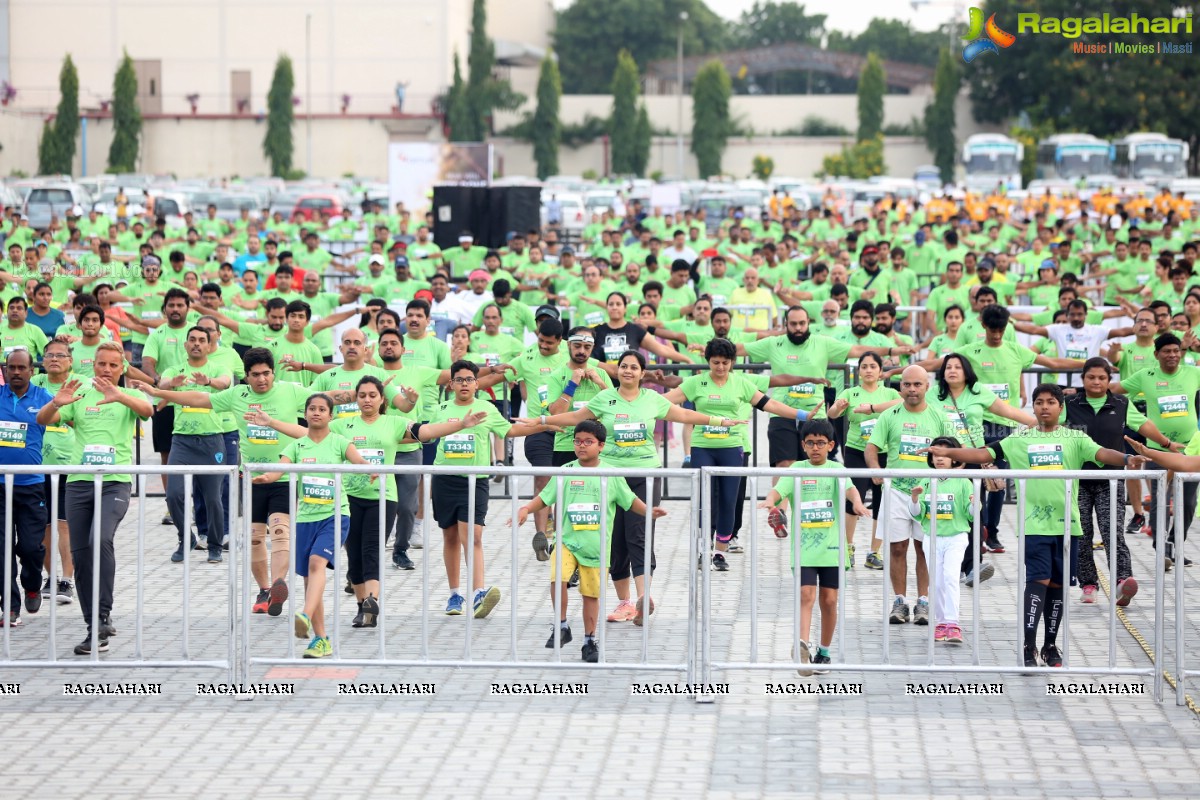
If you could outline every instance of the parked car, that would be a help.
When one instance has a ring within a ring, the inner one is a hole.
[[[117,218],[115,201],[119,190],[123,188],[127,203],[126,217],[131,217],[143,214],[147,206],[147,197],[143,189],[131,187],[118,187],[114,185],[108,185],[93,204],[92,209],[114,220]]]
[[[28,217],[30,227],[36,230],[47,227],[54,216],[63,221],[69,211],[76,206],[84,207],[90,205],[90,198],[85,190],[77,184],[55,184],[32,188],[26,199],[24,213]]]
[[[549,225],[549,203],[552,198],[560,204],[561,212],[561,226],[564,230],[581,231],[585,226],[590,216],[584,204],[583,196],[577,194],[557,193],[551,193],[543,188],[542,194],[543,200],[541,208],[541,222],[543,226]]]
[[[311,220],[323,213],[328,213],[332,216],[342,215],[346,207],[343,199],[340,195],[332,193],[309,193],[300,196],[291,212],[300,214],[307,220]]]

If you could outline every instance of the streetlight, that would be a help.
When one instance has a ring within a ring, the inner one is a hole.
[[[677,174],[681,180],[684,176],[683,125],[683,89],[684,85],[683,76],[683,26],[688,18],[688,12],[681,11],[679,17],[679,25],[677,33],[677,134],[676,138],[677,160]]]
[[[311,24],[312,14],[307,12],[306,17],[305,51],[306,75],[306,172],[309,177],[313,175],[312,152],[312,110],[311,89],[312,85],[311,60]]]

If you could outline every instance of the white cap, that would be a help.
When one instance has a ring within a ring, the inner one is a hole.
[[[385,265],[386,262],[383,256],[379,254],[372,254],[369,259],[369,264],[374,265]]]
[[[85,214],[83,208],[79,205],[74,205],[71,210],[71,216],[77,217],[81,217]]]

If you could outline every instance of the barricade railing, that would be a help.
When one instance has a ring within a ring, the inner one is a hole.
[[[1024,609],[1016,608],[1016,649],[1013,663],[980,664],[980,580],[973,581],[972,602],[971,665],[938,662],[934,646],[938,576],[936,561],[938,481],[963,477],[973,480],[975,498],[983,498],[981,473],[956,470],[841,469],[834,472],[820,468],[765,469],[706,467],[702,471],[701,525],[696,532],[702,559],[700,598],[702,683],[712,683],[714,672],[809,669],[799,661],[798,649],[811,633],[800,629],[800,570],[793,568],[792,662],[760,661],[758,621],[759,586],[758,559],[760,527],[757,514],[751,516],[748,554],[750,559],[750,655],[748,661],[722,660],[712,653],[713,620],[710,575],[712,516],[712,477],[746,477],[751,486],[750,495],[755,496],[759,479],[837,478],[838,490],[833,524],[838,525],[845,508],[847,491],[853,478],[883,479],[883,504],[878,518],[886,525],[889,504],[897,498],[890,483],[896,478],[930,479],[928,497],[935,498],[929,538],[935,545],[924,549],[930,577],[928,596],[933,599],[924,664],[891,664],[889,612],[895,595],[889,581],[891,556],[886,529],[879,530],[883,554],[881,608],[883,663],[857,663],[845,660],[819,667],[834,673],[855,672],[1029,674],[1023,658]],[[1018,481],[1017,545],[1018,603],[1024,602],[1026,536],[1025,480],[1050,480],[1064,484],[1064,520],[1062,585],[1064,590],[1060,635],[1063,666],[1052,673],[1142,677],[1153,680],[1155,701],[1162,701],[1163,673],[1160,663],[1141,667],[1116,667],[1116,624],[1110,618],[1107,666],[1072,666],[1070,648],[1070,603],[1066,595],[1071,585],[1072,510],[1078,512],[1073,497],[1075,480],[1105,480],[1115,498],[1119,481],[1137,477],[1156,482],[1161,493],[1169,486],[1164,472],[1151,470],[1113,472],[1083,471],[994,470],[985,476]],[[1163,642],[1164,574],[1163,547],[1156,550],[1154,647],[1160,650]],[[839,655],[846,657],[845,591],[840,591],[837,636]],[[980,513],[975,513],[972,533],[975,575],[981,563]],[[838,543],[838,575],[845,575],[844,530],[835,530]],[[797,564],[801,563],[802,543],[788,537]],[[1165,503],[1158,504],[1158,530],[1165,529]],[[1110,593],[1110,617],[1115,618],[1116,592]],[[1110,573],[1115,574],[1115,545],[1110,552]],[[1116,505],[1111,505],[1110,526],[1116,527]],[[1183,485],[1176,481],[1177,503],[1181,503]]]
[[[1185,487],[1186,483],[1200,483],[1200,473],[1175,473],[1172,485],[1173,507],[1174,514],[1171,527],[1173,534],[1172,555],[1174,563],[1174,638],[1175,656],[1173,677],[1164,673],[1163,678],[1171,681],[1175,692],[1176,706],[1190,703],[1195,711],[1195,704],[1186,691],[1189,674],[1186,669],[1185,656],[1186,624],[1185,581],[1187,522]],[[1155,542],[1157,555],[1163,553],[1164,549],[1162,540]],[[1161,524],[1156,530],[1162,531],[1167,527]],[[1159,502],[1160,509],[1167,504]],[[1164,658],[1160,654],[1155,658]]]
[[[59,542],[59,482],[75,475],[87,475],[93,488],[93,512],[90,525],[91,557],[90,619],[86,621],[90,631],[90,658],[59,659],[57,648],[58,605],[52,595],[49,604],[45,658],[13,658],[12,629],[6,620],[3,626],[1,668],[38,668],[55,667],[86,668],[210,668],[226,671],[231,681],[236,667],[235,649],[236,566],[240,552],[236,537],[230,535],[230,557],[223,562],[228,574],[227,611],[219,638],[224,639],[225,658],[193,658],[190,641],[191,593],[190,540],[184,546],[185,557],[182,564],[180,656],[176,658],[147,657],[145,653],[146,527],[146,480],[134,481],[139,490],[130,496],[139,500],[136,529],[136,597],[133,613],[133,655],[127,658],[99,658],[101,564],[103,507],[106,476],[166,474],[184,477],[184,531],[190,531],[193,477],[215,475],[236,477],[236,466],[50,466],[4,466],[4,594],[8,595],[13,584],[14,522],[14,476],[31,474],[50,477],[50,497],[46,499],[50,537],[50,586],[56,587],[61,576],[58,564]],[[3,614],[20,610],[20,595],[9,598]],[[119,637],[119,641],[128,641],[130,634],[127,628]],[[20,637],[27,640],[30,627],[26,627]],[[114,597],[114,608],[124,598]]]
[[[297,659],[296,638],[290,636],[285,654],[257,655],[250,623],[250,590],[253,586],[250,558],[244,558],[241,569],[246,592],[243,601],[239,675],[247,681],[254,667],[299,663],[365,667],[441,667],[586,669],[676,672],[693,684],[698,670],[695,659],[697,637],[696,582],[689,578],[686,650],[672,653],[665,640],[651,639],[652,629],[660,624],[647,612],[642,619],[640,658],[612,660],[602,616],[596,628],[599,663],[563,662],[559,633],[563,584],[571,577],[562,570],[563,552],[559,535],[551,557],[556,565],[553,614],[553,660],[525,658],[518,649],[518,629],[529,620],[518,613],[520,566],[531,559],[528,544],[522,545],[518,523],[518,491],[512,491],[509,498],[511,531],[508,660],[488,654],[478,658],[473,634],[481,623],[474,622],[471,604],[474,593],[475,548],[468,545],[464,582],[465,618],[461,656],[438,655],[431,643],[430,557],[421,558],[420,581],[419,643],[413,654],[394,656],[395,644],[388,641],[388,629],[397,613],[387,608],[394,595],[385,569],[380,568],[380,609],[373,656],[345,655],[346,642],[341,639],[341,587],[334,581],[332,615],[327,614],[333,654],[316,662]],[[476,486],[497,474],[515,478],[601,478],[601,498],[596,519],[601,554],[609,551],[607,507],[611,478],[646,478],[646,551],[653,552],[654,538],[655,483],[665,478],[688,479],[698,491],[700,472],[692,470],[603,468],[570,470],[560,468],[443,466],[351,465],[320,465],[319,471],[333,474],[332,501],[336,509],[344,494],[344,475],[377,475],[379,482],[398,474],[424,475],[422,533],[427,553],[437,553],[438,532],[433,528],[432,477],[467,478],[467,519],[476,519]],[[285,472],[291,495],[292,520],[296,519],[296,485],[298,473],[314,471],[311,464],[244,464],[243,486],[248,497],[252,489],[251,472]],[[561,521],[569,511],[563,505],[564,481],[558,481],[554,516]],[[598,602],[601,615],[606,607],[608,570],[602,566]],[[305,594],[289,591],[285,611],[292,618]],[[544,599],[547,586],[540,578],[525,590]],[[649,568],[644,577],[644,597],[651,598],[654,579]],[[698,559],[695,537],[688,536],[689,565]],[[383,535],[378,540],[380,565],[388,563]],[[695,503],[690,507],[688,529],[694,528],[699,516]],[[335,540],[341,541],[341,516],[334,513]],[[385,513],[383,496],[377,501],[381,531]],[[242,535],[249,541],[251,530],[248,515],[243,521]],[[293,555],[296,551],[295,524],[289,533]],[[335,576],[344,572],[338,555]]]

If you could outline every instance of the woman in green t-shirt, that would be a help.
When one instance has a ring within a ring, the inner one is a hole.
[[[932,359],[939,358],[953,352],[959,329],[965,321],[965,312],[961,306],[954,304],[946,308],[943,313],[943,327],[944,333],[937,334],[918,347],[922,351],[927,351],[926,357]]]
[[[348,498],[344,491],[339,498],[332,472],[304,472],[297,475],[299,495],[295,531],[295,573],[305,578],[305,607],[296,613],[294,630],[298,639],[312,637],[304,658],[322,658],[332,654],[332,647],[324,623],[324,591],[326,582],[325,569],[335,569],[335,555],[337,548],[345,544],[350,528]],[[280,454],[279,463],[286,464],[338,465],[347,463],[368,464],[350,440],[330,430],[334,403],[328,395],[317,393],[307,399],[304,414],[308,427],[303,436],[289,443]],[[256,425],[276,427],[279,423],[260,410],[247,415],[247,421]],[[270,484],[280,479],[284,473],[276,471],[254,476],[253,484]],[[335,527],[340,527],[340,541],[335,541]]]
[[[528,424],[539,423],[565,427],[577,425],[584,420],[595,419],[605,426],[608,441],[601,457],[610,465],[644,471],[661,466],[652,435],[654,421],[661,419],[681,423],[728,428],[733,425],[745,425],[746,421],[706,415],[674,405],[663,396],[640,386],[646,367],[646,358],[636,351],[626,351],[617,360],[618,387],[599,392],[585,407],[572,412],[516,421]],[[620,603],[607,619],[611,622],[631,620],[641,625],[646,564],[645,517],[617,510],[612,548],[612,578]],[[645,476],[631,476],[625,478],[635,495],[647,503],[647,482]],[[629,580],[632,575],[638,594],[636,605],[630,598]],[[649,555],[649,569],[653,572],[655,561],[652,549]],[[656,485],[654,504],[660,503],[659,489]],[[648,612],[653,613],[652,600]]]
[[[884,368],[881,356],[870,352],[863,354],[858,365],[859,386],[845,388],[828,410],[828,416],[834,420],[846,414],[848,424],[844,452],[844,467],[851,469],[868,469],[864,451],[876,422],[880,414],[901,402],[899,392],[880,384]],[[869,492],[872,498],[868,507],[877,516],[881,508],[882,490],[868,478],[855,478],[851,480],[866,505]],[[877,518],[872,525],[871,549],[865,561],[866,568],[883,570],[883,563],[879,553],[881,541],[877,535]],[[845,518],[845,533],[848,546],[847,569],[852,565],[854,556],[853,541],[858,518],[847,511]],[[886,467],[886,453],[880,452],[880,467]]]
[[[810,414],[770,399],[743,374],[733,372],[732,367],[737,358],[736,347],[726,338],[713,338],[706,344],[703,355],[709,366],[709,371],[696,374],[684,380],[681,385],[666,394],[666,400],[680,406],[686,401],[693,403],[696,412],[709,417],[735,417],[744,404],[784,418],[807,420]],[[713,426],[711,422],[696,428],[692,446],[691,467],[698,469],[706,466],[743,467],[741,437],[728,426]],[[711,564],[716,571],[728,571],[728,565],[725,556],[734,532],[734,521],[740,478],[736,476],[712,478],[712,525],[716,540]]]

